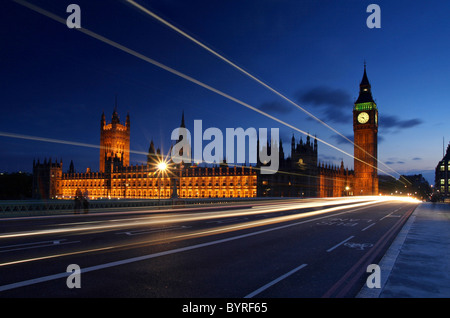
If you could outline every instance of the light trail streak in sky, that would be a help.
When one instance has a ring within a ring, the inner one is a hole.
[[[312,138],[316,138],[320,142],[352,158],[395,178],[393,175],[363,160],[358,158],[334,145],[312,135],[294,126],[259,109],[232,96],[208,85],[194,78],[176,70],[159,62],[120,44],[96,33],[85,28],[75,28],[74,30],[81,32],[100,41],[138,58],[155,66],[162,69],[208,90],[252,110],[281,124]],[[66,20],[50,12],[28,2],[23,0],[13,0],[13,1],[34,11],[65,25],[66,25]]]
[[[62,144],[76,146],[91,148],[102,149],[106,149],[106,147],[98,145],[79,142],[51,138],[35,136],[27,135],[5,132],[0,132],[0,136],[5,137],[12,138],[45,142]],[[131,150],[130,149],[129,153],[148,156],[153,156],[158,160],[162,160],[158,154],[154,154],[146,152]],[[319,178],[319,176],[301,173],[288,172],[279,170],[278,173],[293,175],[313,177],[314,178]],[[170,153],[168,153],[165,159],[163,159],[166,164],[169,164],[169,157]],[[327,177],[321,177],[328,180],[334,180],[337,178]],[[236,164],[232,164],[238,168],[241,167],[247,167],[242,165]],[[262,169],[252,165],[252,169],[259,170]],[[177,158],[178,156],[172,154],[171,159]],[[174,175],[169,168],[168,174]],[[160,173],[157,174],[160,176]]]
[[[106,149],[106,147],[103,147],[99,145],[92,144],[80,142],[63,140],[59,139],[49,138],[44,137],[34,136],[19,134],[4,132],[0,132],[0,136],[20,139],[38,141],[45,142],[62,144],[76,146],[91,148],[102,149]],[[141,155],[148,155],[148,153],[147,152],[135,151],[131,150],[128,152]]]
[[[383,165],[399,175],[401,174],[391,167],[376,158],[371,154],[361,147],[355,144],[354,142],[334,128],[326,123],[304,108],[293,101],[289,98],[258,78],[231,61],[227,58],[217,52],[198,40],[188,34],[153,12],[132,0],[124,0],[127,2],[148,15],[184,37],[191,41],[228,64],[264,87],[299,109],[318,122],[343,138],[350,143],[358,148]]]

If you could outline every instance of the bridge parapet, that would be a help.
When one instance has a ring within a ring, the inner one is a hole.
[[[153,208],[157,209],[161,207],[183,207],[187,205],[225,204],[230,203],[238,203],[263,200],[278,200],[284,198],[224,198],[168,199],[113,199],[91,200],[89,204],[89,212],[112,212],[125,209]],[[73,213],[74,209],[74,200],[57,200],[44,200],[0,201],[0,218],[7,217],[33,216],[67,214]]]

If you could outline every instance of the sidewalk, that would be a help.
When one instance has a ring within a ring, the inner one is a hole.
[[[450,298],[450,204],[436,203],[422,203],[416,209],[398,235],[379,264],[381,271],[381,289],[371,289],[364,285],[357,297],[362,298]]]

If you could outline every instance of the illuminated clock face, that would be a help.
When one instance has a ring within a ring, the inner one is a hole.
[[[368,122],[369,118],[369,114],[365,112],[363,112],[359,114],[357,118],[359,123],[363,124]]]

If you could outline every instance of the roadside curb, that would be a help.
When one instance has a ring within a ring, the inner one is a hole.
[[[369,288],[366,284],[362,287],[360,291],[354,298],[379,298],[384,289],[390,275],[400,252],[403,245],[412,225],[415,221],[417,210],[420,209],[420,205],[415,208],[413,214],[409,218],[402,228],[397,236],[394,240],[385,254],[382,258],[379,264],[381,272],[380,274],[381,280],[381,288]]]

